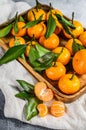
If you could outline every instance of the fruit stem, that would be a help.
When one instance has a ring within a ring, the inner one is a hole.
[[[73,25],[74,17],[74,12],[72,12],[72,23]]]
[[[76,73],[73,73],[70,79],[71,80],[74,78],[75,74]]]
[[[32,12],[35,20],[36,20],[35,14],[33,10]]]

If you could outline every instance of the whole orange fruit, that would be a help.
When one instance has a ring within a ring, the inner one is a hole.
[[[86,49],[83,49],[79,51],[75,53],[75,54],[72,61],[73,68],[75,71],[76,72],[79,74],[85,74],[86,72]]]
[[[13,47],[14,45],[25,44],[25,42],[24,38],[20,37],[14,37],[16,38],[11,38],[9,41],[9,47]]]
[[[68,49],[64,47],[58,47],[53,50],[54,53],[58,53],[59,54],[59,58],[58,56],[57,61],[61,62],[63,65],[69,64],[68,63],[70,60],[70,53]]]
[[[73,39],[71,39],[70,39],[66,42],[65,46],[70,52],[71,55],[73,55],[72,47],[73,43]],[[77,43],[81,45],[82,45],[81,41],[77,39],[74,39],[75,41],[75,43]]]
[[[27,34],[31,37],[33,37],[34,34],[34,38],[38,39],[40,37],[45,35],[46,31],[46,25],[42,22],[40,23],[39,23],[35,25],[34,26],[27,29]]]
[[[66,73],[66,69],[64,65],[60,62],[55,62],[55,65],[52,66],[45,70],[45,72],[48,78],[52,80],[57,80]]]
[[[52,34],[51,34],[49,38],[46,39],[45,36],[41,36],[39,39],[39,43],[46,48],[51,50],[56,48],[59,44],[59,37],[54,33]]]
[[[60,78],[58,84],[58,86],[61,91],[62,92],[66,94],[73,94],[79,90],[80,88],[80,82],[79,78],[75,75],[71,74],[66,74]]]
[[[82,25],[79,21],[75,21],[74,19],[73,24],[76,28],[74,29],[70,29],[70,28],[68,29],[72,32],[76,39],[84,30],[84,29]],[[63,28],[63,32],[65,36],[65,37],[70,38],[72,38],[71,35],[69,35]]]
[[[30,9],[32,10],[28,11],[27,16],[27,20],[30,21],[34,21],[36,18],[36,20],[42,15],[43,15],[42,20],[45,20],[46,18],[46,14],[44,10],[42,9],[38,9],[38,10],[34,8],[35,9]]]
[[[20,36],[25,36],[26,34],[26,28],[22,28],[26,25],[25,24],[24,22],[18,22],[18,33],[15,33],[14,28],[12,28],[11,33],[13,36],[22,37]]]
[[[84,33],[83,31],[79,37],[79,39],[86,48],[86,31],[84,31]]]

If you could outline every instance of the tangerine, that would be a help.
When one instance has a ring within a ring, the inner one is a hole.
[[[51,89],[47,87],[47,85],[43,82],[39,82],[35,85],[34,89],[35,95],[41,100],[45,102],[52,100],[54,95]]]
[[[73,61],[72,62],[73,68],[75,71],[76,72],[79,74],[85,74],[86,72],[86,49],[83,49],[75,53],[74,58],[73,56]]]
[[[80,88],[80,81],[78,77],[76,75],[72,74],[66,74],[64,75],[59,79],[58,86],[61,91],[62,92],[66,94],[73,94],[79,90]]]
[[[55,62],[55,64],[47,69],[45,71],[46,74],[49,79],[53,80],[57,80],[61,77],[66,73],[66,69],[64,65],[60,62]]]
[[[51,115],[56,116],[54,117],[59,117],[64,115],[65,113],[65,106],[63,102],[59,101],[53,101],[50,107],[50,111]]]

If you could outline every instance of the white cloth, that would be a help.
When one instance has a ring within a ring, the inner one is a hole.
[[[25,119],[24,113],[24,109],[26,102],[17,98],[14,95],[17,93],[17,89],[16,91],[15,86],[19,86],[19,85],[16,81],[17,79],[21,79],[25,80],[30,83],[35,84],[37,81],[30,73],[26,71],[24,67],[18,62],[15,60],[7,64],[0,66],[0,88],[2,91],[5,97],[5,102],[4,113],[5,117],[8,117],[18,119],[24,122],[31,123],[31,124],[43,126],[54,129],[64,129],[71,130],[69,129],[77,130],[75,129],[81,130],[85,130],[86,128],[86,94],[84,94],[84,95],[74,102],[70,104],[66,104],[67,110],[67,111],[63,117],[61,117],[57,118],[50,115],[47,116],[43,118],[39,118],[38,116],[35,117],[31,120],[27,122]],[[7,18],[11,18],[8,16],[12,16],[15,15],[16,10],[20,11],[20,12],[25,10],[31,7],[27,4],[23,2],[19,2],[15,3],[10,0],[0,0],[0,13],[2,10],[2,13],[0,15],[0,21],[2,22],[6,21]],[[65,13],[66,11],[66,4],[64,3],[68,0],[64,0],[65,2],[63,2],[64,6],[65,6],[64,11]],[[2,51],[0,48],[0,53],[2,53]],[[70,13],[72,12],[69,9]],[[59,7],[58,3],[57,6],[58,7]],[[62,1],[58,2],[60,3]],[[4,15],[4,16],[2,15],[3,13]],[[5,11],[4,9],[5,7]],[[60,4],[61,5],[62,3]]]

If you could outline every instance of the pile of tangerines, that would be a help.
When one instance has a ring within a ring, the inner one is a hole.
[[[52,65],[52,66],[46,69],[45,72],[46,75],[50,80],[58,82],[57,87],[62,93],[67,94],[73,94],[78,91],[79,91],[80,87],[80,81],[78,77],[78,75],[82,75],[86,73],[86,48],[85,50],[86,44],[86,32],[83,27],[83,26],[79,21],[73,20],[73,23],[72,23],[75,27],[75,29],[70,29],[68,26],[68,28],[74,36],[74,38],[69,34],[66,32],[62,25],[56,17],[55,14],[60,14],[58,15],[63,16],[62,12],[59,10],[53,9],[46,13],[43,9],[39,9],[34,8],[27,12],[27,19],[28,21],[32,21],[36,20],[42,15],[43,15],[42,20],[41,22],[33,26],[26,29],[27,28],[23,28],[26,24],[27,23],[18,21],[18,33],[15,33],[14,28],[12,28],[11,33],[13,37],[10,39],[9,43],[9,47],[15,46],[14,45],[14,40],[15,42],[14,35],[18,41],[20,41],[21,44],[26,44],[24,37],[26,35],[28,35],[31,39],[34,35],[35,40],[32,41],[32,45],[36,45],[36,41],[42,46],[45,48],[46,48],[55,53],[59,53],[60,55]],[[47,102],[53,99],[54,95],[51,89],[47,88],[47,86],[46,84],[42,82],[38,82],[35,86],[34,91],[37,97],[44,102]],[[63,102],[54,100],[50,107],[50,113],[55,116],[59,116],[63,115],[65,111],[65,107]],[[45,35],[47,28],[45,21],[47,21],[49,17],[49,16],[51,12],[53,17],[56,21],[56,27],[54,32],[53,32],[46,40]],[[47,106],[44,104],[39,104],[37,108],[38,108],[40,116],[45,116],[48,112]],[[74,51],[72,50],[73,48],[73,41],[77,46],[77,44],[82,46],[82,49],[79,49],[75,54]],[[71,72],[67,73],[66,71],[66,67],[70,61],[71,60],[72,61],[71,64],[73,68],[73,69]],[[65,45],[64,46],[60,44],[61,42],[60,35],[61,33],[61,36],[65,37],[66,41]],[[31,46],[29,43],[26,49],[25,54],[27,56],[29,55],[30,47]],[[27,42],[30,43],[30,41]]]

